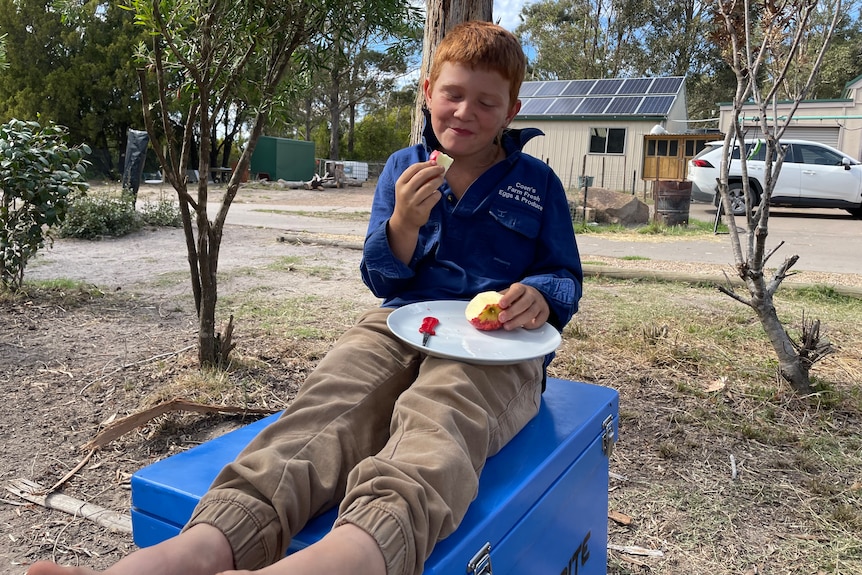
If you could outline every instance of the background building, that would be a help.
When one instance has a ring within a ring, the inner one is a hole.
[[[862,158],[862,75],[846,83],[844,94],[844,98],[825,100],[807,100],[800,103],[783,136],[788,139],[800,139],[816,141],[832,146],[857,159]],[[741,119],[742,126],[747,130],[745,138],[756,138],[760,133],[757,107],[752,104],[744,107]],[[719,109],[720,115],[719,130],[726,133],[732,122],[732,103],[721,103]],[[780,102],[776,108],[779,119],[790,110],[792,102]],[[767,118],[771,125],[775,118]]]
[[[684,76],[671,77],[543,81],[524,82],[520,92],[522,108],[512,123],[512,128],[537,127],[545,133],[544,137],[536,138],[527,144],[525,151],[547,162],[556,172],[567,188],[577,187],[578,175],[593,176],[593,186],[632,192],[649,189],[649,183],[643,180],[645,136],[655,131],[657,125],[667,133],[686,133],[688,125]]]

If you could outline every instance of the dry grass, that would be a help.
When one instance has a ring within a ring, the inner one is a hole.
[[[830,573],[848,575],[862,572],[862,420],[862,301],[839,296],[828,290],[783,291],[777,305],[791,335],[798,336],[803,314],[823,320],[823,332],[839,350],[813,368],[816,393],[799,398],[777,378],[776,362],[759,324],[748,309],[711,288],[669,283],[591,279],[587,283],[581,309],[567,329],[551,375],[613,387],[621,393],[620,440],[612,458],[611,508],[634,518],[628,527],[610,524],[610,543],[661,550],[664,557],[652,558],[610,553],[609,574],[658,574]],[[291,364],[292,381],[300,381],[354,317],[349,299],[321,301],[311,296],[274,300],[264,291],[248,291],[227,301],[250,336],[226,385],[222,376],[211,376],[213,400],[236,403],[276,405],[281,392],[271,392],[272,379],[264,375],[274,362]],[[201,382],[194,378],[185,384],[200,395]],[[170,396],[190,394],[172,387]]]
[[[827,290],[783,294],[777,305],[791,334],[798,335],[802,312],[821,319],[838,351],[812,370],[817,391],[809,397],[798,397],[776,377],[776,362],[757,322],[748,309],[708,288],[663,283],[596,281],[588,283],[583,309],[565,332],[564,344],[553,367],[554,375],[611,386],[621,393],[620,441],[612,459],[612,471],[625,479],[612,480],[611,508],[634,518],[632,526],[611,525],[610,541],[618,545],[636,545],[663,551],[663,558],[634,557],[610,552],[610,574],[653,573],[675,574],[814,573],[854,574],[862,572],[862,441],[857,429],[862,423],[862,301],[835,296]]]

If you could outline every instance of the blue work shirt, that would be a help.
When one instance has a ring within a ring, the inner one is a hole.
[[[518,282],[534,287],[544,295],[551,309],[549,323],[560,331],[576,311],[582,292],[583,274],[565,191],[558,177],[544,162],[522,152],[523,144],[541,132],[535,129],[513,130],[504,131],[503,144],[507,158],[490,168],[469,187],[459,201],[445,182],[441,188],[442,198],[434,207],[427,222],[420,230],[418,241],[410,262],[406,264],[395,257],[388,243],[387,224],[395,207],[395,182],[409,165],[429,159],[430,146],[420,144],[397,151],[388,160],[378,180],[361,265],[362,280],[376,296],[382,298],[384,307],[397,307],[416,302],[434,300],[469,300],[479,292],[491,290],[501,291]]]

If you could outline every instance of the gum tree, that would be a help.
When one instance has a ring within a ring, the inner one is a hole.
[[[788,257],[770,274],[766,267],[767,262],[781,246],[767,248],[770,199],[785,156],[780,139],[802,100],[810,94],[828,46],[842,15],[842,0],[717,0],[713,7],[720,27],[716,38],[736,78],[736,89],[733,99],[732,118],[726,136],[720,171],[719,192],[728,224],[737,273],[744,283],[747,293],[739,293],[730,286],[718,289],[754,310],[777,356],[780,374],[797,393],[809,393],[811,389],[809,373],[814,363],[831,352],[830,343],[820,338],[819,321],[802,321],[801,337],[796,342],[782,324],[774,304],[774,295],[797,261],[798,255]],[[741,238],[730,208],[728,177],[731,150],[736,146],[746,152],[743,111],[751,113],[752,103],[755,111],[758,136],[765,148],[764,183],[759,201],[755,203],[747,177],[746,153],[739,154],[746,203],[745,238]]]
[[[425,79],[428,76],[436,47],[448,31],[460,22],[475,20],[492,21],[493,0],[426,0],[426,14],[423,43],[423,50],[417,94],[415,104],[411,135],[411,143],[418,143],[421,139],[421,134],[424,121],[423,111],[424,105],[424,95],[421,89]]]
[[[373,22],[384,31],[397,31],[411,12],[407,0],[253,0],[242,2],[231,0],[126,0],[126,7],[134,11],[137,23],[146,29],[151,40],[139,49],[141,92],[145,125],[166,179],[177,192],[183,223],[192,286],[199,322],[199,358],[201,366],[224,364],[231,349],[232,320],[228,322],[223,335],[216,332],[216,317],[218,257],[228,211],[239,190],[240,176],[248,168],[252,154],[271,112],[278,107],[288,79],[318,70],[317,58],[334,36],[348,36],[363,22]],[[223,195],[215,203],[212,218],[208,185],[214,119],[229,113],[239,99],[247,104],[250,120],[247,130],[247,143]],[[188,170],[196,168],[201,177],[196,184],[189,183]]]

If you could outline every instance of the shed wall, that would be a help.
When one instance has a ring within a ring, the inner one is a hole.
[[[516,118],[511,124],[513,128],[536,127],[546,134],[533,139],[525,146],[524,151],[546,162],[552,167],[567,189],[574,190],[577,186],[577,177],[582,174],[595,177],[592,185],[619,191],[642,193],[648,188],[641,178],[641,170],[644,137],[656,123],[655,119],[647,122],[615,121],[605,119],[553,120],[546,121],[534,119],[525,120]],[[623,154],[589,154],[590,128],[626,128],[626,134]]]

